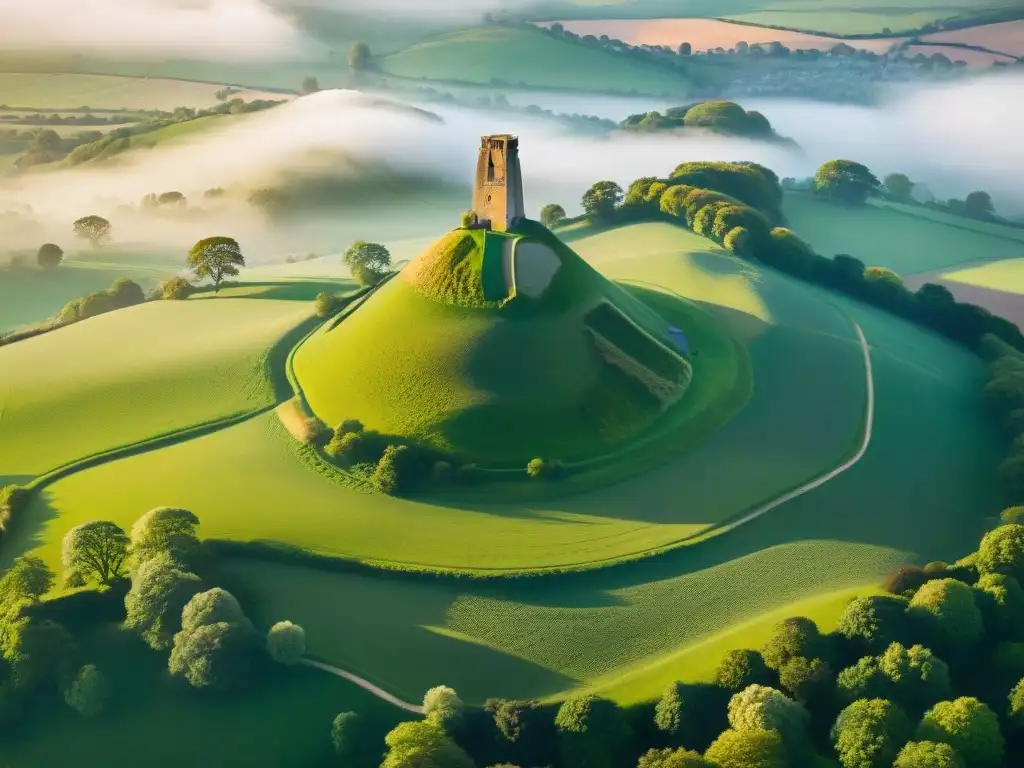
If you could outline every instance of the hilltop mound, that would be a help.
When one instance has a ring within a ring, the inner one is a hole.
[[[368,428],[447,451],[464,460],[493,465],[518,464],[536,456],[571,459],[607,453],[610,447],[638,434],[684,395],[692,377],[684,332],[621,288],[602,277],[540,224],[524,220],[507,234],[478,229],[456,229],[441,238],[380,288],[343,321],[319,330],[296,353],[295,372],[313,411],[331,426],[349,418],[361,420]]]
[[[686,132],[699,129],[729,136],[779,143],[794,147],[798,146],[793,140],[779,135],[765,116],[759,112],[745,109],[737,103],[723,100],[711,100],[668,109],[665,114],[655,111],[630,115],[619,124],[620,130],[638,132]]]

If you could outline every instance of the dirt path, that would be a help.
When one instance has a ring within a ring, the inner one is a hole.
[[[375,696],[399,708],[411,713],[422,715],[424,712],[423,707],[406,702],[390,694],[366,680],[352,673],[328,664],[310,659],[303,659],[300,663],[306,666],[322,670],[351,682],[369,692]]]

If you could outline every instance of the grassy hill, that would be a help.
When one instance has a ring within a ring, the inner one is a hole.
[[[302,346],[295,357],[296,374],[313,411],[330,425],[355,417],[371,429],[417,441],[481,464],[506,463],[521,467],[535,455],[571,460],[607,453],[612,447],[639,433],[684,395],[691,379],[691,368],[666,332],[672,323],[685,329],[701,324],[700,314],[681,305],[671,323],[596,273],[537,224],[538,237],[506,237],[481,230],[456,230],[430,247],[337,327],[326,326]],[[539,295],[527,296],[530,271],[540,265],[540,279],[550,281]],[[634,375],[623,372],[631,360],[643,365],[647,372]],[[645,380],[650,374],[666,385],[665,393]],[[515,262],[515,276],[503,275]]]
[[[662,96],[684,96],[691,90],[691,84],[684,76],[644,62],[551,37],[537,30],[514,28],[493,27],[470,29],[447,33],[417,43],[380,59],[377,64],[384,73],[404,78],[475,83],[516,85],[604,92],[634,92]]]
[[[801,194],[788,194],[784,203],[784,213],[791,229],[812,244],[818,252],[830,256],[843,253],[859,258],[868,265],[887,267],[904,276],[936,270],[979,259],[1004,259],[1024,256],[1024,230],[969,220],[920,208],[879,203],[853,208],[838,206]]]

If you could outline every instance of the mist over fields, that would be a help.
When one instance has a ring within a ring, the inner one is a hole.
[[[896,92],[880,107],[855,107],[793,101],[751,101],[746,106],[762,110],[781,134],[795,138],[803,150],[712,135],[639,134],[579,137],[565,124],[551,120],[477,109],[422,104],[442,117],[443,124],[352,91],[324,91],[163,147],[124,154],[115,164],[33,173],[0,182],[0,208],[28,206],[46,232],[67,232],[69,222],[86,213],[109,214],[123,237],[181,248],[214,227],[261,237],[265,249],[285,249],[293,233],[296,249],[359,233],[360,221],[376,220],[368,236],[385,237],[390,222],[404,222],[397,237],[439,234],[451,227],[470,202],[469,192],[480,135],[507,132],[519,134],[528,212],[533,216],[547,202],[558,202],[575,215],[583,191],[596,180],[613,179],[624,186],[639,176],[666,176],[678,163],[690,160],[753,160],[772,168],[781,176],[807,177],[825,160],[843,157],[866,163],[879,177],[898,170],[929,186],[938,197],[962,197],[976,188],[991,191],[1002,214],[1024,213],[1024,188],[1019,183],[1019,169],[1024,167],[1024,150],[1013,136],[1024,120],[1024,107],[1005,93],[1024,86],[1024,77],[992,76],[961,84]],[[443,182],[455,190],[446,195],[425,191],[418,218],[410,217],[407,200],[380,204],[372,217],[366,206],[343,205],[319,211],[300,224],[272,227],[244,203],[192,222],[125,220],[123,205],[135,205],[146,194],[178,189],[201,207],[203,191],[214,187],[255,189],[274,185],[298,173],[362,179],[367,166],[382,165],[403,176]],[[573,110],[601,112],[623,101],[573,95]],[[298,234],[316,230],[319,234],[309,244]]]

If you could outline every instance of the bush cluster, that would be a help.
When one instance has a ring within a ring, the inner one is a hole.
[[[143,303],[145,299],[145,295],[141,287],[132,280],[125,278],[120,278],[113,283],[109,289],[92,293],[81,298],[70,301],[61,309],[57,316],[57,322],[61,325],[66,325],[115,310]]]

